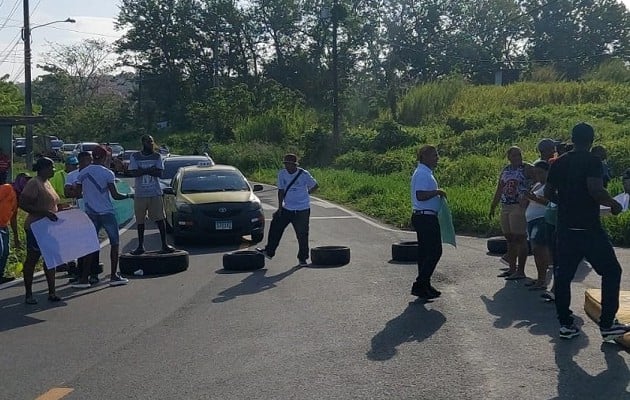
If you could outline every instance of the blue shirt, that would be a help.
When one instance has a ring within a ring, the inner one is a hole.
[[[114,209],[110,194],[108,185],[115,182],[115,175],[111,170],[101,165],[91,164],[80,171],[77,177],[77,182],[81,184],[82,188],[82,193],[86,211],[89,214],[96,214],[101,215],[114,213]]]
[[[416,196],[416,191],[433,191],[438,189],[438,184],[431,169],[424,164],[418,162],[418,165],[412,176],[411,183],[411,198],[413,210],[429,210],[433,211],[437,214],[440,208],[441,203],[440,196],[435,196],[427,200],[423,201],[418,200]]]

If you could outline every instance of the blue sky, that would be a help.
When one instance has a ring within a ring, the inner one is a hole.
[[[43,72],[36,68],[36,64],[42,62],[42,53],[46,52],[50,42],[66,45],[72,44],[88,38],[100,38],[111,42],[120,36],[120,32],[114,30],[113,22],[118,13],[119,1],[113,0],[29,0],[31,12],[31,27],[57,20],[64,20],[69,17],[77,20],[75,24],[65,23],[38,28],[32,31],[32,74],[34,78]],[[0,0],[0,77],[9,73],[11,81],[22,82],[24,78],[23,69],[23,44],[20,38],[20,29],[23,23],[23,15],[22,0]],[[630,0],[623,0],[627,7],[630,8]]]
[[[30,23],[32,27],[56,20],[64,20],[69,17],[75,19],[76,23],[61,23],[33,29],[31,44],[32,54],[33,78],[43,72],[35,67],[37,63],[42,63],[42,53],[46,52],[49,47],[48,43],[72,44],[88,38],[100,38],[112,43],[121,33],[114,30],[113,22],[118,13],[119,1],[105,0],[29,0],[31,13]],[[23,23],[23,9],[22,0],[0,0],[0,47],[0,76],[10,74],[10,80],[20,82],[24,80],[23,68],[24,60],[23,43],[20,38],[21,27]]]

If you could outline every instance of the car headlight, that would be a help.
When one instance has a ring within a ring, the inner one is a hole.
[[[176,207],[178,211],[179,212],[188,213],[192,213],[192,208],[190,204],[185,202],[176,202]]]

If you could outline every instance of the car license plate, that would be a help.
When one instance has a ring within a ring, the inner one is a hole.
[[[231,220],[229,221],[216,221],[215,224],[215,229],[218,230],[231,230],[232,228],[232,222]]]

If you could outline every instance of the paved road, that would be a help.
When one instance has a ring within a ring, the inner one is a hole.
[[[573,310],[583,321],[584,335],[568,342],[556,339],[557,326],[552,305],[540,301],[539,294],[527,291],[521,282],[508,282],[496,277],[500,265],[497,258],[486,254],[485,240],[458,236],[458,248],[447,247],[435,276],[435,285],[444,292],[442,298],[427,304],[417,303],[408,293],[416,273],[414,265],[390,263],[392,242],[414,239],[412,235],[379,224],[322,201],[314,201],[311,226],[311,245],[348,245],[352,250],[351,264],[338,268],[295,268],[297,244],[290,227],[275,258],[262,271],[228,274],[222,271],[222,254],[236,246],[188,245],[191,254],[189,271],[171,276],[134,278],[128,286],[112,288],[105,285],[78,292],[68,287],[59,273],[59,292],[65,300],[56,306],[45,301],[45,284],[40,277],[36,286],[40,303],[37,307],[24,305],[21,285],[0,290],[0,399],[60,398],[66,393],[53,388],[69,388],[64,399],[499,399],[630,399],[627,389],[630,382],[629,355],[614,344],[602,344],[595,324],[586,318],[582,306],[585,287],[599,287],[598,279],[590,270],[582,269],[574,285]],[[135,230],[123,234],[123,251],[135,248]],[[270,191],[262,194],[270,217],[276,194]],[[156,229],[147,231],[150,243],[157,247],[158,235]],[[630,264],[630,250],[618,250],[625,266]],[[630,273],[625,274],[623,288],[630,288]],[[534,275],[534,268],[530,260],[527,273]]]

